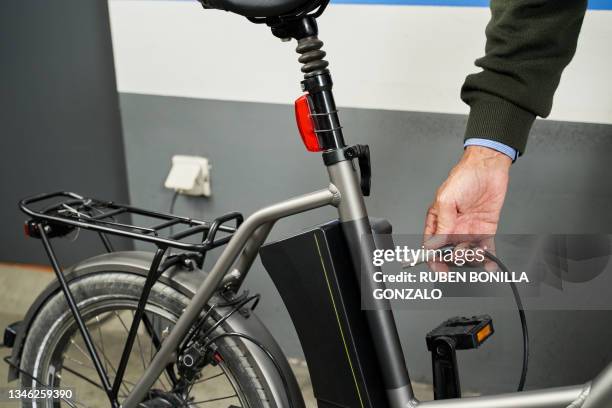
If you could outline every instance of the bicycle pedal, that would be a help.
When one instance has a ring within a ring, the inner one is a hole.
[[[427,334],[426,339],[427,346],[432,355],[432,360],[434,395],[435,400],[461,397],[460,379],[456,355],[456,350],[476,349],[494,333],[493,323],[491,317],[487,315],[469,317],[454,317],[445,321],[435,329]]]
[[[426,339],[428,350],[432,352],[435,341],[444,336],[454,341],[456,350],[464,350],[477,348],[494,334],[494,329],[492,319],[489,315],[480,315],[469,317],[454,317],[447,320],[426,335]]]

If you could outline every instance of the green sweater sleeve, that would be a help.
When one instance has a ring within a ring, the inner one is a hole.
[[[562,71],[573,57],[587,5],[587,0],[491,0],[491,19],[486,28],[487,38],[485,56],[476,60],[476,66],[483,68],[481,72],[467,76],[461,91],[461,99],[471,107],[465,138],[483,138],[498,141],[517,149],[520,153],[524,152],[529,132],[536,116],[545,117],[550,114],[554,93],[559,83]]]

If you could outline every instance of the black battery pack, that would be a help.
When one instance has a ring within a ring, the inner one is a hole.
[[[379,408],[388,406],[371,336],[361,304],[358,274],[353,265],[340,221],[332,221],[299,234],[264,246],[260,250],[262,262],[276,286],[291,317],[307,360],[314,393],[319,408],[335,407],[360,408]],[[390,240],[391,226],[386,220],[371,220],[374,235]],[[379,242],[376,247],[391,247],[392,243]]]

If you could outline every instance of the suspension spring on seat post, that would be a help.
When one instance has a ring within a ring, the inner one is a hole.
[[[311,76],[324,71],[328,67],[329,63],[325,60],[326,52],[322,50],[324,44],[323,41],[319,40],[317,36],[309,36],[298,40],[298,44],[295,51],[301,56],[297,60],[304,65],[300,69],[305,75],[305,77]]]

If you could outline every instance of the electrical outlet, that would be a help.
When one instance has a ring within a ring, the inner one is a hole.
[[[210,171],[211,167],[207,158],[196,156],[176,155],[172,157],[172,166],[164,185],[166,188],[174,190],[181,194],[196,196],[204,196],[208,197],[211,195],[210,176]]]

